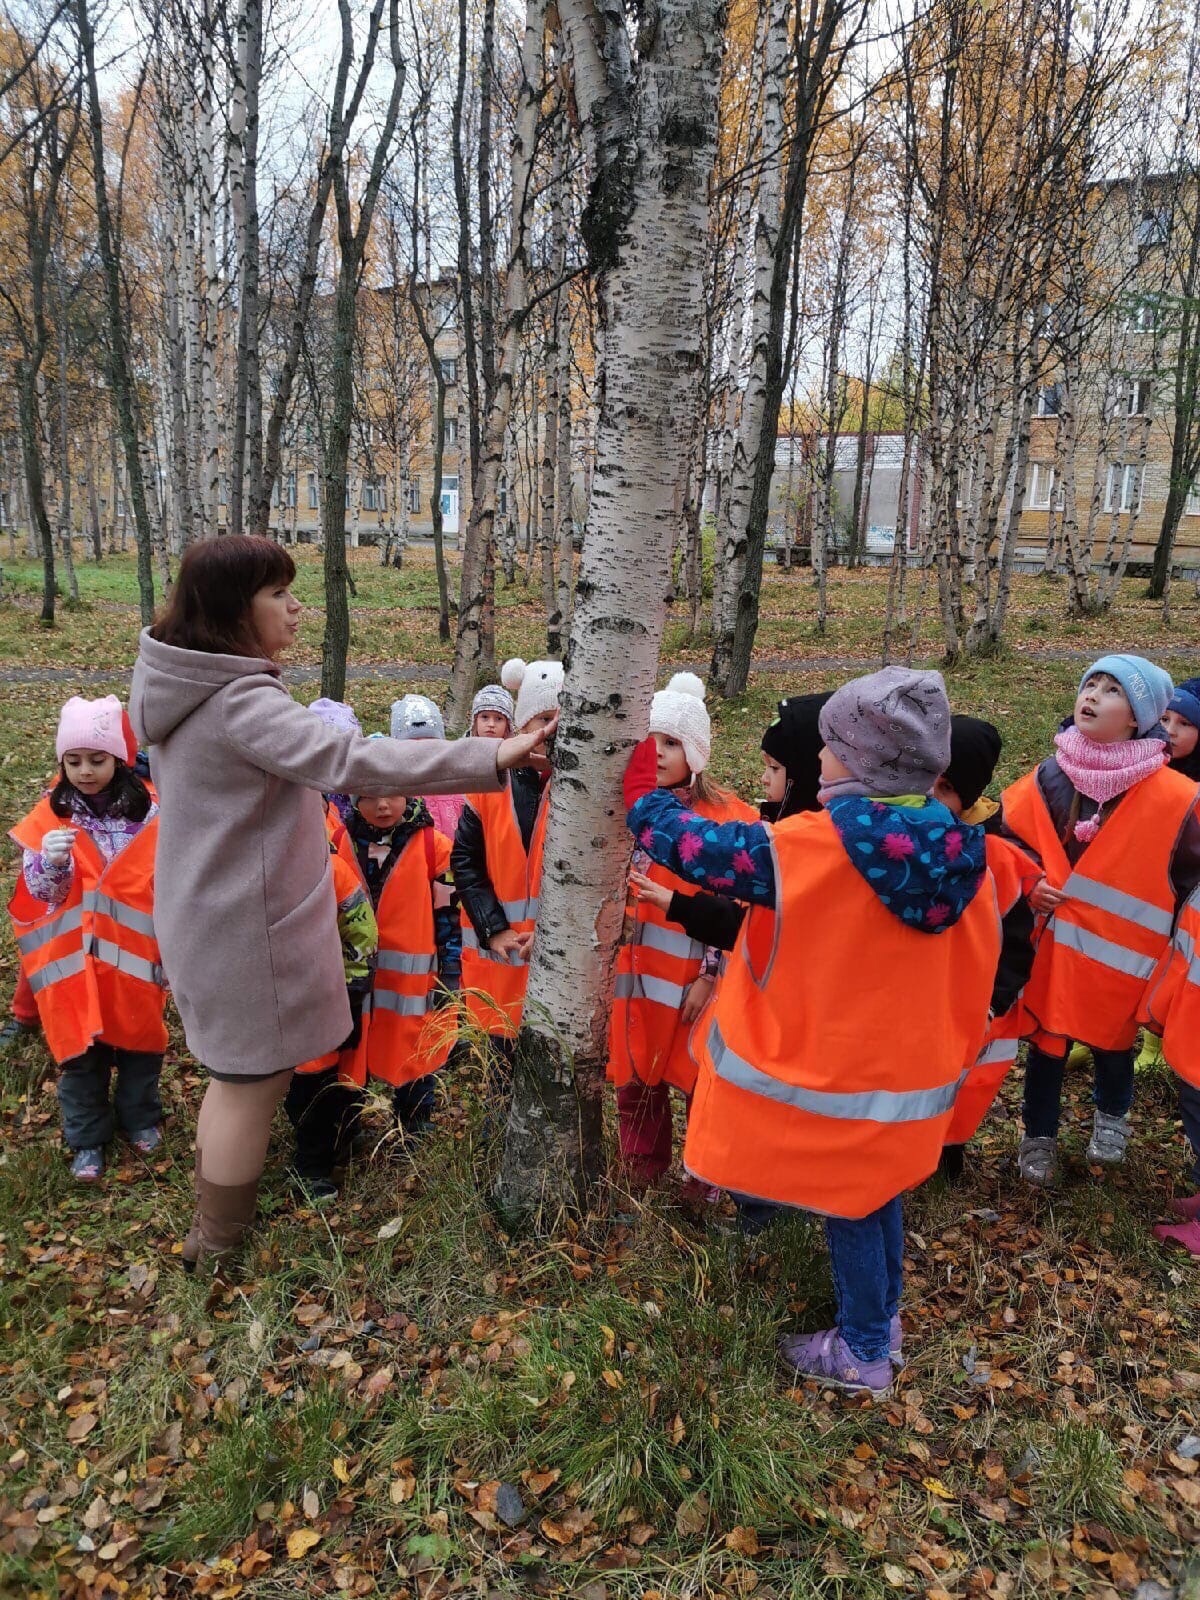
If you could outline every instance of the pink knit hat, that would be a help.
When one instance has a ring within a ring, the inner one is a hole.
[[[89,701],[75,695],[66,702],[60,713],[55,745],[56,755],[60,760],[69,751],[102,751],[112,754],[117,760],[128,763],[129,755],[120,702],[114,694]]]

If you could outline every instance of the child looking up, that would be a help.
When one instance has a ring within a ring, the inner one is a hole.
[[[686,1168],[707,1184],[825,1214],[837,1310],[834,1328],[782,1341],[781,1356],[788,1374],[859,1392],[886,1394],[892,1383],[891,1351],[899,1352],[903,1253],[902,1192],[927,1178],[937,1164],[959,1084],[982,1044],[1000,943],[995,897],[986,867],[982,828],[959,823],[927,794],[950,761],[950,714],[941,675],[891,667],[838,689],[822,710],[822,811],[788,817],[778,823],[703,823],[668,791],[656,787],[652,740],[638,746],[625,781],[629,826],[650,857],[686,880],[720,890],[751,905],[731,960],[693,1042],[699,1070],[684,1153]]]
[[[719,967],[720,951],[694,939],[662,912],[659,898],[637,893],[635,884],[626,917],[626,934],[618,955],[609,1043],[608,1078],[616,1084],[620,1153],[634,1184],[641,1186],[657,1181],[670,1166],[672,1151],[671,1086],[689,1102],[697,1071],[688,1050],[688,1033],[710,996]],[[706,773],[711,753],[711,725],[701,681],[691,673],[678,673],[653,697],[649,725],[657,750],[656,780],[698,816],[716,822],[754,819],[754,810],[714,784]],[[686,887],[683,883],[635,849],[634,862],[663,894]]]
[[[1178,908],[1200,878],[1200,826],[1196,813],[1197,786],[1169,769],[1159,724],[1174,690],[1166,672],[1138,655],[1114,654],[1098,659],[1081,678],[1072,718],[1055,737],[1056,753],[1004,792],[1005,827],[1040,864],[1044,876],[1029,901],[1044,920],[1023,1005],[1034,1033],[1027,1057],[1023,1107],[1025,1130],[1018,1157],[1021,1176],[1034,1185],[1049,1185],[1058,1177],[1057,1140],[1065,1059],[1073,1040],[1090,1046],[1095,1061],[1093,1130],[1087,1149],[1088,1162],[1115,1166],[1124,1160],[1130,1129],[1128,1115],[1134,1091],[1133,1046],[1146,985],[1167,950]]]
[[[48,1047],[60,1069],[56,1084],[65,1144],[74,1152],[71,1172],[78,1181],[97,1182],[103,1170],[104,1150],[118,1127],[140,1153],[151,1154],[161,1143],[160,1075],[168,1034],[163,1022],[164,982],[152,921],[157,805],[148,787],[131,769],[131,753],[119,701],[112,695],[92,701],[73,696],[61,710],[55,746],[61,767],[56,785],[9,835],[23,850],[23,869],[9,906],[21,958],[35,997]],[[111,1102],[109,1088],[114,1071],[117,1078]]]

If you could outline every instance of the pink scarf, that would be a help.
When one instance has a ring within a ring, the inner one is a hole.
[[[1055,736],[1058,764],[1077,791],[1097,803],[1100,807],[1151,775],[1167,763],[1169,755],[1166,743],[1156,738],[1128,740],[1107,744],[1091,740],[1072,724]],[[1092,818],[1074,824],[1075,838],[1086,844],[1096,836],[1102,819],[1099,810]]]

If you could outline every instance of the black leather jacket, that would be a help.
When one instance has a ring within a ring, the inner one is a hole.
[[[509,924],[488,875],[483,830],[479,816],[468,803],[463,810],[457,827],[451,855],[451,870],[456,891],[482,946],[496,934],[507,929]],[[518,768],[509,775],[514,807],[524,847],[528,851],[544,786],[543,777],[532,768]]]

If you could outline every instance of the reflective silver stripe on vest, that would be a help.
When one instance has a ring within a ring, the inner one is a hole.
[[[975,1066],[983,1066],[1005,1062],[1015,1061],[1018,1051],[1019,1039],[998,1039],[986,1046],[977,1058]]]
[[[30,989],[36,994],[58,982],[77,975],[84,971],[86,966],[86,957],[83,951],[77,951],[58,959],[50,962],[29,977]]]
[[[83,897],[83,909],[107,916],[119,925],[150,937],[154,937],[154,926],[152,916],[98,891],[85,891]]]
[[[537,897],[526,899],[501,902],[501,908],[510,924],[528,920],[536,920],[539,910],[540,902]]]
[[[1193,954],[1190,960],[1185,980],[1200,987],[1200,956]]]
[[[1174,942],[1176,948],[1190,965],[1196,960],[1196,943],[1192,935],[1181,925],[1176,932]]]
[[[650,975],[622,974],[617,977],[614,987],[614,997],[620,999],[642,999],[664,1006],[673,1011],[678,1011],[682,1006],[686,991],[685,987]]]
[[[98,961],[124,974],[165,988],[165,978],[162,967],[130,952],[113,942],[88,934],[85,939],[85,950]]]
[[[82,923],[82,906],[78,904],[52,921],[18,936],[16,942],[22,955],[28,955],[47,944],[60,935],[70,932],[80,927]]]
[[[683,932],[664,927],[656,923],[646,922],[639,925],[636,943],[644,947],[686,960],[700,960],[704,953],[704,946]]]
[[[408,975],[428,974],[436,970],[437,960],[436,955],[426,954],[411,954],[392,951],[380,951],[376,962],[378,970],[395,972]]]
[[[724,1042],[715,1017],[709,1028],[708,1045],[716,1076],[745,1091],[799,1110],[828,1118],[893,1123],[919,1122],[944,1114],[952,1109],[959,1089],[967,1074],[962,1071],[952,1083],[934,1088],[905,1091],[867,1090],[849,1093],[817,1090],[780,1081],[750,1064],[730,1049]]]
[[[419,996],[403,995],[384,990],[375,990],[373,998],[375,1011],[388,1011],[402,1015],[421,1015],[432,1009],[431,996]]]
[[[1145,900],[1078,873],[1071,873],[1061,891],[1075,901],[1108,912],[1151,932],[1166,937],[1170,937],[1173,921],[1173,914]]]
[[[1121,973],[1143,981],[1148,980],[1155,970],[1156,960],[1109,940],[1069,922],[1060,923],[1056,918],[1052,925],[1055,943],[1099,964]]]

